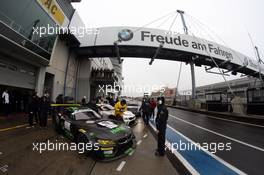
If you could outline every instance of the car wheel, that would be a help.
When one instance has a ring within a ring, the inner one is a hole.
[[[61,129],[60,126],[61,128],[60,124],[60,120],[59,116],[56,115],[55,118],[55,128],[56,132],[60,134],[61,133]]]
[[[56,121],[56,131],[60,134],[64,134],[64,128],[65,128],[64,124],[64,120],[59,119],[58,123],[58,125]],[[58,116],[57,115],[57,117],[58,117]]]

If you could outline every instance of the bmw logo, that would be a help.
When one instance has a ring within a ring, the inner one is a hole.
[[[118,34],[118,38],[122,41],[128,41],[132,39],[133,37],[133,32],[131,30],[127,29],[125,29],[121,30]]]

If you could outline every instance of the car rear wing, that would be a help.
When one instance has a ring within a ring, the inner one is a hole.
[[[81,105],[79,104],[52,104],[49,106],[54,107],[81,107]]]

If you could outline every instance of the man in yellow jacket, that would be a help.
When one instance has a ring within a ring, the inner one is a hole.
[[[127,111],[127,109],[126,100],[122,99],[124,100],[119,101],[116,103],[114,109],[115,107],[115,115],[117,119],[122,119],[122,117],[125,111]]]

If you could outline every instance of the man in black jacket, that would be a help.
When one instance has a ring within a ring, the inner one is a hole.
[[[47,93],[45,93],[43,97],[40,100],[40,127],[46,127],[47,125],[47,121],[48,115],[50,108],[50,101],[49,94]]]
[[[39,115],[39,97],[38,97],[36,92],[34,92],[29,101],[29,124],[31,128],[33,125],[33,121],[34,117],[35,119],[36,124],[38,124],[40,120]]]
[[[158,100],[158,109],[156,121],[156,124],[158,136],[158,148],[155,153],[156,156],[164,156],[165,154],[165,148],[166,132],[168,116],[168,111],[166,106],[165,105],[165,101],[164,97],[160,97]]]
[[[150,124],[149,123],[149,121],[151,110],[151,108],[149,100],[145,98],[143,98],[141,106],[139,110],[142,111],[142,117],[145,124],[146,125]]]
[[[89,104],[88,102],[86,106],[98,113],[99,113],[98,108],[96,104],[96,100],[97,99],[93,98],[89,101]]]

